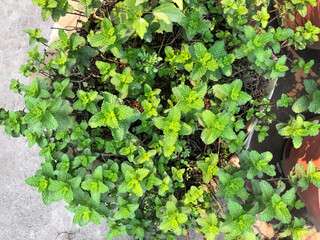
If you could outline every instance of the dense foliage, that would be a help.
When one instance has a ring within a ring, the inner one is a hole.
[[[196,228],[209,240],[221,233],[225,233],[224,239],[258,239],[252,228],[258,214],[261,221],[277,221],[283,229],[282,235],[299,239],[307,230],[303,228],[305,220],[291,217],[290,210],[304,206],[295,196],[296,186],[306,189],[310,182],[320,187],[319,171],[311,164],[307,171],[297,165],[298,173],[289,177],[293,187],[288,190],[282,181],[269,182],[267,178],[280,176],[272,162],[272,154],[268,152],[246,151],[244,142],[247,134],[245,123],[253,119],[258,119],[259,142],[268,136],[268,123],[275,121],[275,115],[269,113],[273,104],[266,98],[263,91],[269,80],[284,76],[289,69],[282,48],[289,45],[301,49],[317,40],[320,30],[309,22],[295,31],[269,25],[268,0],[183,0],[162,0],[158,1],[134,0],[115,1],[79,0],[77,11],[65,0],[31,0],[42,8],[43,21],[51,16],[55,21],[70,12],[88,17],[71,35],[63,30],[59,30],[59,39],[49,46],[56,56],[47,62],[44,54],[38,52],[40,44],[47,44],[39,29],[25,31],[30,35],[30,45],[40,43],[30,52],[28,62],[19,69],[26,76],[36,73],[39,77],[29,86],[13,79],[10,86],[13,91],[24,95],[26,109],[19,111],[0,110],[0,123],[5,126],[6,133],[14,137],[26,136],[30,147],[36,144],[42,149],[38,154],[46,159],[34,176],[27,179],[26,183],[37,188],[45,205],[62,200],[68,204],[67,209],[75,214],[73,222],[82,226],[92,222],[98,225],[104,218],[110,228],[105,239],[128,235],[141,239],[148,237],[152,239],[176,239],[176,235],[188,234],[188,228]],[[319,92],[316,81],[305,80],[304,84],[308,94],[295,101],[284,94],[275,104],[279,107],[287,107],[293,104],[293,109],[297,114],[308,110],[319,114]],[[286,123],[277,124],[280,134],[293,139],[294,147],[300,147],[303,136],[319,134],[319,125],[317,121],[310,123],[299,114]],[[308,72],[314,61],[306,63],[301,59],[292,63],[292,72],[301,68]],[[292,10],[300,8],[301,1],[292,1]],[[276,4],[283,16],[288,13],[281,10],[283,6]]]

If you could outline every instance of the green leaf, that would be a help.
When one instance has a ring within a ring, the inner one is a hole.
[[[26,184],[27,184],[33,187],[38,187],[40,183],[40,177],[30,177],[25,180]]]
[[[41,121],[42,121],[43,125],[48,129],[57,129],[59,125],[58,123],[51,113],[47,111],[44,115]]]
[[[143,195],[143,190],[140,184],[135,184],[133,188],[132,187],[133,194],[134,192],[137,196],[142,197]]]
[[[149,24],[144,18],[139,18],[134,21],[132,26],[133,26],[141,39],[143,39],[143,37],[147,31],[147,26],[148,28]]]
[[[178,103],[176,107],[181,111],[184,113],[186,113],[194,109],[197,110],[201,110],[204,106],[203,98],[207,91],[207,85],[208,84],[204,83],[199,86],[194,88],[191,90],[189,86],[185,85],[179,85],[179,86],[172,89],[173,94],[174,94],[177,99]]]
[[[163,21],[168,24],[169,24],[172,22],[177,22],[184,16],[182,12],[181,12],[179,8],[175,7],[175,5],[171,3],[164,3],[154,9],[153,10],[152,12],[154,16],[158,19]]]
[[[101,223],[101,215],[97,212],[94,210],[93,209],[91,213],[90,220],[96,225],[100,225]]]
[[[262,197],[264,201],[270,201],[271,198],[274,193],[274,189],[273,188],[269,183],[265,181],[261,181],[259,184],[262,191]]]
[[[201,232],[203,232],[205,236],[208,240],[211,239],[215,239],[215,236],[219,234],[220,232],[219,228],[217,227],[218,223],[218,221],[217,217],[215,213],[210,213],[209,215],[205,217],[197,218],[197,222],[201,227]]]
[[[164,140],[168,146],[172,146],[177,142],[178,136],[179,136],[177,132],[170,132],[164,135]]]
[[[206,74],[207,70],[205,67],[199,64],[195,64],[195,65],[190,75],[191,79],[193,80],[197,80],[204,76]]]
[[[291,215],[289,211],[283,202],[280,202],[276,207],[275,211],[277,215],[278,219],[284,223],[289,223],[291,219],[292,216]]]
[[[225,49],[225,42],[223,41],[216,41],[210,49],[209,51],[210,51],[215,59],[217,59],[225,57],[227,54],[226,50]]]
[[[308,162],[307,171],[307,176],[309,177],[313,175],[315,172],[316,174],[317,169],[314,163],[312,162],[314,161],[310,161]]]
[[[307,80],[304,80],[303,84],[307,93],[311,94],[317,90],[318,84],[315,80],[309,79],[305,79]]]
[[[172,2],[176,3],[178,7],[182,10],[183,10],[183,0],[172,0]]]
[[[147,176],[150,171],[147,169],[144,168],[136,170],[136,174],[138,175],[138,180],[141,181]]]
[[[179,169],[179,170],[174,167],[171,167],[172,175],[173,173],[172,179],[177,181],[182,182],[183,180],[183,174],[185,171],[185,169]]]
[[[300,113],[306,111],[308,108],[310,101],[308,97],[309,96],[303,96],[301,97],[293,104],[292,109],[295,113]]]
[[[98,192],[100,193],[104,193],[108,191],[110,189],[100,181],[99,180]]]
[[[320,91],[315,91],[312,95],[312,100],[308,108],[310,112],[312,112],[318,114],[320,113]]]
[[[92,173],[92,178],[95,179],[102,181],[103,179],[103,173],[102,166],[98,166],[94,171],[93,175]]]
[[[101,31],[96,32],[92,38],[88,39],[92,47],[100,47],[104,50],[108,47],[115,43],[116,39],[115,30],[111,22],[108,18],[103,18],[102,22],[101,23]]]
[[[295,201],[296,197],[296,190],[293,188],[289,190],[285,192],[286,193],[282,195],[281,198],[283,202],[290,206],[294,206]]]
[[[233,219],[236,219],[244,212],[243,209],[240,204],[234,201],[229,201],[227,204],[228,209],[230,214]]]
[[[218,168],[217,164],[219,159],[217,154],[213,154],[209,157],[205,158],[205,161],[198,161],[197,164],[199,168],[202,172],[203,176],[203,180],[205,183],[209,183],[213,176],[216,176],[218,172]]]
[[[308,189],[309,185],[309,183],[310,183],[308,178],[304,177],[300,179],[297,184],[298,184],[298,186],[302,188],[302,191],[304,191]]]
[[[118,123],[116,119],[108,118],[106,118],[104,113],[101,112],[95,115],[89,120],[89,124],[91,128],[95,128],[103,126],[107,126],[108,125],[114,127],[116,127]]]
[[[260,214],[259,219],[260,221],[264,221],[265,222],[269,221],[273,219],[275,215],[275,212],[271,206],[268,207]]]
[[[281,97],[281,99],[277,100],[276,104],[277,104],[278,107],[287,107],[293,103],[293,99],[292,98],[287,96],[286,94],[282,94]]]
[[[149,0],[136,0],[135,6],[139,6],[138,5],[148,1]]]
[[[276,32],[275,36],[274,36],[276,40],[280,41],[284,41],[286,40],[294,34],[294,31],[293,30],[289,28],[285,28],[283,29],[280,27],[278,27],[276,31]]]
[[[292,139],[293,144],[295,148],[299,148],[302,144],[302,140],[303,141],[301,136],[293,136]]]

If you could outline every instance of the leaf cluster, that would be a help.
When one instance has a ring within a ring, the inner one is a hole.
[[[10,111],[0,108],[0,122],[8,135],[15,137],[23,136],[27,138],[30,147],[38,145],[44,161],[35,175],[26,179],[26,183],[37,189],[46,205],[63,200],[67,203],[66,209],[74,213],[73,223],[83,226],[92,222],[97,225],[105,220],[110,228],[105,239],[128,235],[138,239],[176,239],[176,235],[187,235],[187,228],[196,228],[209,240],[221,233],[225,234],[225,239],[257,239],[252,227],[257,215],[261,221],[277,220],[284,229],[283,236],[293,235],[297,240],[303,232],[303,220],[291,218],[290,210],[301,207],[301,202],[295,200],[295,188],[285,191],[284,183],[270,184],[263,179],[277,176],[271,152],[245,151],[247,132],[245,125],[251,119],[257,119],[258,123],[254,130],[259,131],[259,143],[268,136],[268,124],[276,119],[270,112],[273,103],[265,96],[257,95],[250,88],[259,82],[284,76],[289,69],[286,56],[281,51],[284,42],[300,50],[317,39],[318,29],[310,23],[295,30],[269,27],[268,0],[239,1],[165,0],[159,1],[133,0],[114,1],[78,0],[78,9],[73,9],[67,0],[32,0],[33,4],[42,7],[42,17],[45,21],[50,16],[56,21],[70,12],[87,17],[81,28],[70,34],[60,29],[58,40],[50,44],[49,48],[56,53],[51,60],[47,61],[48,54],[39,54],[40,44],[47,44],[39,29],[25,31],[30,35],[30,45],[39,44],[28,52],[29,58],[19,71],[26,76],[36,73],[37,79],[27,86],[13,78],[9,89],[24,96],[25,109],[18,111]],[[294,146],[299,147],[304,136],[317,135],[320,123],[305,121],[301,114],[288,121],[277,125],[280,135],[293,139]],[[318,113],[318,92],[316,81],[305,80],[304,85],[308,94],[295,101],[284,94],[275,104],[279,107],[286,107],[292,104],[296,114],[307,110]],[[310,164],[306,172],[301,170],[290,178],[293,184],[305,188],[309,182],[318,186],[318,170]],[[294,62],[292,72],[301,69],[308,72],[314,63],[300,60]],[[305,13],[296,0],[293,9]],[[223,210],[220,203],[227,203]]]

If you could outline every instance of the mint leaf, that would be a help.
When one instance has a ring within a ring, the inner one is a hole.
[[[180,9],[176,7],[175,6],[174,4],[170,3],[164,3],[154,9],[153,10],[152,12],[154,16],[158,19],[163,21],[168,24],[169,24],[172,22],[177,22],[184,16]]]
[[[144,36],[147,31],[147,26],[148,28],[149,24],[144,18],[139,18],[134,21],[132,26],[134,27],[137,33],[142,40]]]

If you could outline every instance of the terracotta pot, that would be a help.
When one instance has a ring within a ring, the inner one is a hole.
[[[282,166],[285,174],[288,175],[294,166],[299,163],[303,165],[306,170],[309,161],[313,161],[317,168],[320,169],[320,149],[319,145],[320,141],[320,133],[316,136],[312,137],[308,136],[303,138],[303,142],[301,147],[297,149],[294,148],[291,140],[287,141],[284,149],[283,156]],[[312,184],[310,184],[308,189],[302,192],[300,188],[298,188],[297,193],[302,201],[303,201],[308,209],[314,217],[320,224],[320,190]],[[316,120],[320,120],[320,116],[310,119],[310,121]]]
[[[317,3],[318,3],[316,7],[310,6],[312,5],[307,5],[307,13],[306,17],[303,18],[299,13],[295,13],[295,21],[290,21],[287,17],[286,19],[286,23],[284,27],[286,28],[290,28],[294,30],[297,26],[304,26],[305,24],[308,20],[311,21],[312,24],[320,28],[320,0],[318,0]],[[320,34],[317,36],[319,37],[319,41],[310,46],[311,45],[306,46],[309,48],[320,50]],[[283,2],[283,0],[278,0],[278,1],[281,5]]]

